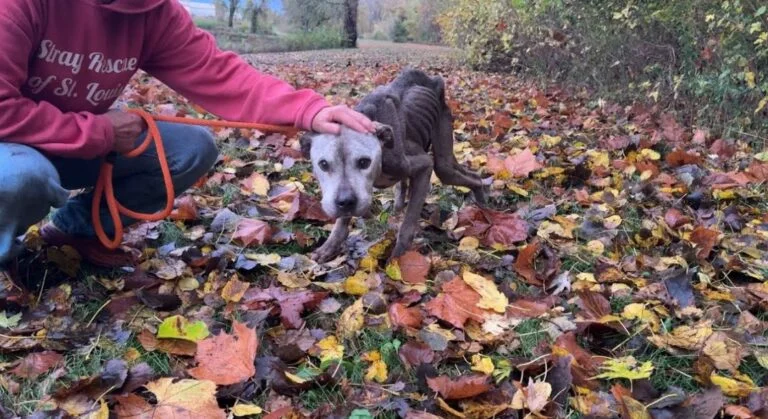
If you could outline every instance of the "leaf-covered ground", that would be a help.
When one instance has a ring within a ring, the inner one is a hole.
[[[318,205],[318,188],[293,138],[233,130],[217,131],[223,156],[213,172],[182,198],[170,220],[137,226],[127,237],[128,244],[143,250],[143,262],[132,270],[104,271],[82,264],[73,249],[44,247],[34,227],[25,237],[29,250],[20,262],[20,288],[5,281],[0,290],[0,416],[63,417],[204,417],[427,418],[554,417],[693,418],[768,417],[768,246],[767,156],[759,138],[718,138],[652,108],[616,106],[587,95],[537,87],[505,75],[472,72],[455,65],[449,51],[439,48],[379,48],[251,56],[253,64],[300,86],[313,88],[352,105],[375,86],[390,81],[404,64],[443,74],[455,115],[455,152],[460,161],[483,173],[493,194],[489,209],[476,208],[465,191],[435,182],[422,218],[422,231],[412,250],[400,259],[387,262],[399,217],[392,215],[392,191],[377,193],[375,217],[357,220],[345,255],[321,267],[306,257],[328,234],[330,224]],[[162,113],[199,115],[199,111],[150,79],[138,76],[124,99]]]

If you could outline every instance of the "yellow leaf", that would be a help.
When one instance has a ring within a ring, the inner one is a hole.
[[[605,250],[605,246],[604,245],[601,241],[597,240],[593,240],[587,243],[587,250],[595,256],[599,256],[603,254]]]
[[[386,381],[388,374],[386,363],[382,359],[381,354],[377,351],[372,351],[363,355],[361,358],[371,363],[365,375],[365,380],[370,381],[375,381],[379,383],[382,383]]]
[[[353,336],[364,327],[364,308],[362,299],[358,299],[356,302],[345,309],[338,321],[337,331],[341,336],[345,338]]]
[[[336,336],[330,335],[318,341],[316,345],[319,350],[320,348],[320,359],[323,364],[328,361],[339,360],[343,358],[344,350],[344,345],[339,344],[338,340]]]
[[[768,106],[768,96],[767,96],[761,100],[758,105],[754,112],[756,114],[760,112],[767,106]]]
[[[722,190],[718,189],[718,190],[713,191],[713,197],[717,199],[718,200],[732,200],[736,198],[736,195],[734,190]]]
[[[344,289],[347,294],[358,296],[361,296],[365,294],[369,291],[369,287],[367,286],[366,282],[368,275],[365,271],[357,271],[355,274],[347,278],[344,283]]]
[[[725,395],[733,397],[748,397],[753,391],[757,390],[753,383],[749,383],[718,375],[713,372],[710,376],[712,383],[720,387]]]
[[[764,151],[764,152],[759,153],[756,155],[755,156],[756,159],[761,161],[764,162],[768,162],[768,151]]]
[[[730,338],[724,333],[719,331],[712,334],[703,347],[703,353],[710,357],[713,361],[716,368],[733,372],[737,371],[742,359],[744,353],[744,349],[741,344]]]
[[[262,196],[267,196],[270,186],[268,179],[263,175],[255,172],[245,181],[247,182],[246,189],[246,194],[250,191],[251,193]]]
[[[639,320],[650,327],[653,332],[658,332],[660,327],[660,321],[657,315],[652,311],[646,308],[644,304],[636,303],[632,303],[625,307],[622,313],[622,317],[629,320]]]
[[[302,384],[307,382],[310,380],[307,378],[303,378],[297,375],[291,373],[287,371],[284,371],[285,376],[292,382],[296,384]]]
[[[603,224],[606,229],[614,229],[618,228],[621,224],[623,220],[622,219],[619,215],[614,215],[609,217],[604,220]]]
[[[505,313],[509,303],[507,297],[499,291],[493,281],[491,281],[479,275],[473,273],[467,270],[463,274],[463,278],[464,282],[476,291],[481,297],[476,305],[480,308],[491,309],[499,313]]]
[[[528,386],[520,389],[515,393],[510,408],[518,410],[527,409],[534,413],[537,413],[544,409],[551,394],[552,390],[551,386],[549,383],[541,381],[537,382],[530,380]]]
[[[768,351],[755,351],[755,357],[758,362],[764,369],[768,370]]]
[[[643,149],[640,151],[640,155],[646,159],[652,160],[657,161],[655,160],[660,160],[661,156],[657,151],[650,149]]]
[[[255,415],[259,415],[264,411],[258,406],[250,404],[236,404],[231,410],[232,414],[237,417]]]
[[[659,335],[651,336],[647,339],[656,345],[661,347],[672,346],[689,350],[698,350],[702,348],[707,338],[714,332],[708,323],[692,326],[691,327],[686,325],[680,326],[674,329],[671,333],[664,335]]]
[[[123,359],[124,359],[129,362],[131,362],[135,361],[141,357],[141,353],[135,348],[131,348],[133,347],[127,349],[123,355]]]
[[[294,273],[280,271],[277,275],[277,280],[284,286],[288,288],[304,288],[310,285],[311,281],[307,278],[303,276],[300,276]]]
[[[244,255],[247,259],[255,261],[260,265],[274,265],[280,263],[282,257],[278,254],[274,253],[270,254],[252,253],[245,253]]]
[[[744,73],[744,74],[747,85],[750,89],[754,89],[756,86],[756,76],[754,72],[748,71]]]
[[[464,252],[478,249],[480,244],[478,239],[474,237],[468,237],[463,237],[459,243],[459,250]]]
[[[221,295],[224,300],[228,302],[239,302],[242,298],[249,287],[249,284],[245,282],[239,280],[238,275],[234,274],[231,279],[227,282],[223,288],[222,287]]]
[[[200,285],[197,279],[190,276],[191,277],[186,277],[180,280],[178,284],[180,290],[185,291],[192,291],[197,289]]]
[[[479,354],[472,355],[472,363],[471,370],[482,373],[486,375],[491,375],[495,369],[494,365],[492,361],[489,357]]]
[[[650,360],[639,365],[633,356],[623,357],[624,358],[610,359],[606,360],[601,366],[601,369],[605,371],[594,378],[602,378],[613,379],[622,378],[632,380],[650,378],[654,368]]]
[[[399,266],[399,263],[397,259],[393,259],[386,267],[385,271],[388,276],[394,280],[402,281],[402,272]]]

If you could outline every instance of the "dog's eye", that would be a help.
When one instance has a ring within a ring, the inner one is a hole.
[[[329,163],[325,160],[320,160],[318,164],[321,170],[325,171],[327,172],[330,168]]]
[[[371,163],[371,159],[367,158],[362,158],[357,161],[357,165],[358,169],[363,170],[367,169],[370,167]]]

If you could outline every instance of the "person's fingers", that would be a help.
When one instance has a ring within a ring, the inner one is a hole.
[[[361,132],[369,132],[372,125],[365,116],[351,109],[344,107],[345,108],[340,108],[333,114],[333,118],[335,121],[347,126],[356,131]]]
[[[315,130],[316,132],[329,134],[336,135],[340,134],[341,126],[337,123],[323,121],[318,123],[318,125]]]

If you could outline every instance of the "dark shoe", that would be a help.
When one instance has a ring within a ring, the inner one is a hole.
[[[103,246],[97,238],[89,238],[72,236],[65,233],[60,230],[52,223],[48,223],[40,229],[40,235],[44,242],[51,246],[62,246],[67,245],[75,249],[86,262],[99,267],[111,268],[127,266],[135,266],[138,262],[141,254],[137,249],[124,248],[120,248],[113,251]]]

